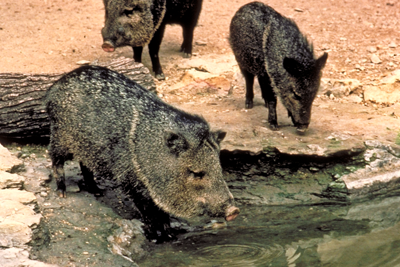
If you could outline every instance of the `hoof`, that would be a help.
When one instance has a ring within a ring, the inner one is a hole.
[[[306,132],[308,128],[308,124],[303,124],[305,125],[297,125],[297,133],[302,134],[306,133]]]
[[[270,122],[269,127],[272,131],[277,131],[279,128],[277,124],[271,124]]]
[[[245,108],[248,109],[252,109],[253,107],[253,101],[246,101],[245,104]]]
[[[157,80],[165,80],[165,76],[162,72],[161,74],[156,74],[155,77]]]
[[[191,55],[193,54],[184,52],[183,54],[183,58],[190,58],[193,56]]]
[[[66,192],[67,191],[58,189],[56,192],[59,197],[62,198],[66,198]]]

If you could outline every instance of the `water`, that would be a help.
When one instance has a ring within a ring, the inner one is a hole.
[[[154,267],[159,266],[197,266],[201,267],[226,266],[286,266],[290,267],[311,266],[361,266],[365,267],[374,266],[386,267],[400,266],[400,197],[392,197],[349,205],[297,206],[285,206],[241,207],[242,213],[234,222],[229,222],[227,227],[188,233],[181,236],[177,242],[157,245],[148,257],[138,264],[143,267],[148,266]]]

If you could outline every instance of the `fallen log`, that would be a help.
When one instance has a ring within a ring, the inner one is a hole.
[[[56,81],[65,74],[31,74],[9,73],[0,73],[0,137],[8,139],[22,139],[49,138],[49,121],[43,101],[43,98],[48,88]],[[104,63],[93,62],[92,65],[103,66],[123,74],[149,90],[155,92],[156,88],[153,78],[148,69],[141,64],[133,61],[133,59],[124,58],[120,58]]]

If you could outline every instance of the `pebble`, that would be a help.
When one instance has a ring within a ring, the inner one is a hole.
[[[81,60],[75,63],[78,65],[86,65],[90,64],[90,61],[86,60]]]
[[[382,62],[379,57],[375,54],[374,53],[371,57],[371,62],[375,64],[380,64]]]

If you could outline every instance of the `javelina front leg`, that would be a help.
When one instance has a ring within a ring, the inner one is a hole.
[[[162,69],[159,58],[159,51],[162,39],[164,34],[166,24],[161,24],[159,28],[158,28],[149,44],[149,52],[152,63],[153,70],[155,74],[156,79],[160,80],[164,80],[165,76],[162,70]]]
[[[53,160],[52,168],[53,172],[53,178],[57,179],[56,180],[57,187],[56,191],[59,197],[61,197],[65,198],[66,196],[65,174],[64,170],[63,166],[64,168],[65,159],[63,158],[56,158],[54,159]]]
[[[268,108],[268,121],[272,130],[276,130],[278,129],[277,116],[276,110],[277,100],[276,96],[272,88],[270,79],[267,73],[258,76],[258,80],[260,85],[261,90],[263,99],[264,99],[266,107]]]
[[[136,62],[141,63],[142,61],[142,55],[143,47],[132,47],[133,49],[133,57],[135,61]]]
[[[175,235],[172,231],[170,224],[170,216],[165,212],[160,209],[149,196],[146,196],[141,193],[147,191],[144,186],[142,182],[138,182],[137,186],[133,188],[128,184],[123,187],[129,188],[128,191],[129,194],[133,199],[136,206],[142,215],[142,219],[145,225],[144,227],[145,234],[147,239],[152,240],[156,240],[157,243],[161,243],[172,240],[176,239]]]
[[[102,194],[102,190],[99,188],[98,187],[94,179],[94,176],[92,171],[91,171],[85,166],[80,161],[80,166],[83,177],[84,179],[86,192],[87,191],[97,196],[101,196]]]
[[[253,89],[254,81],[254,75],[246,70],[242,69],[241,70],[241,71],[245,79],[246,89],[246,94],[245,107],[246,109],[250,109],[253,108],[253,103],[254,93]]]

